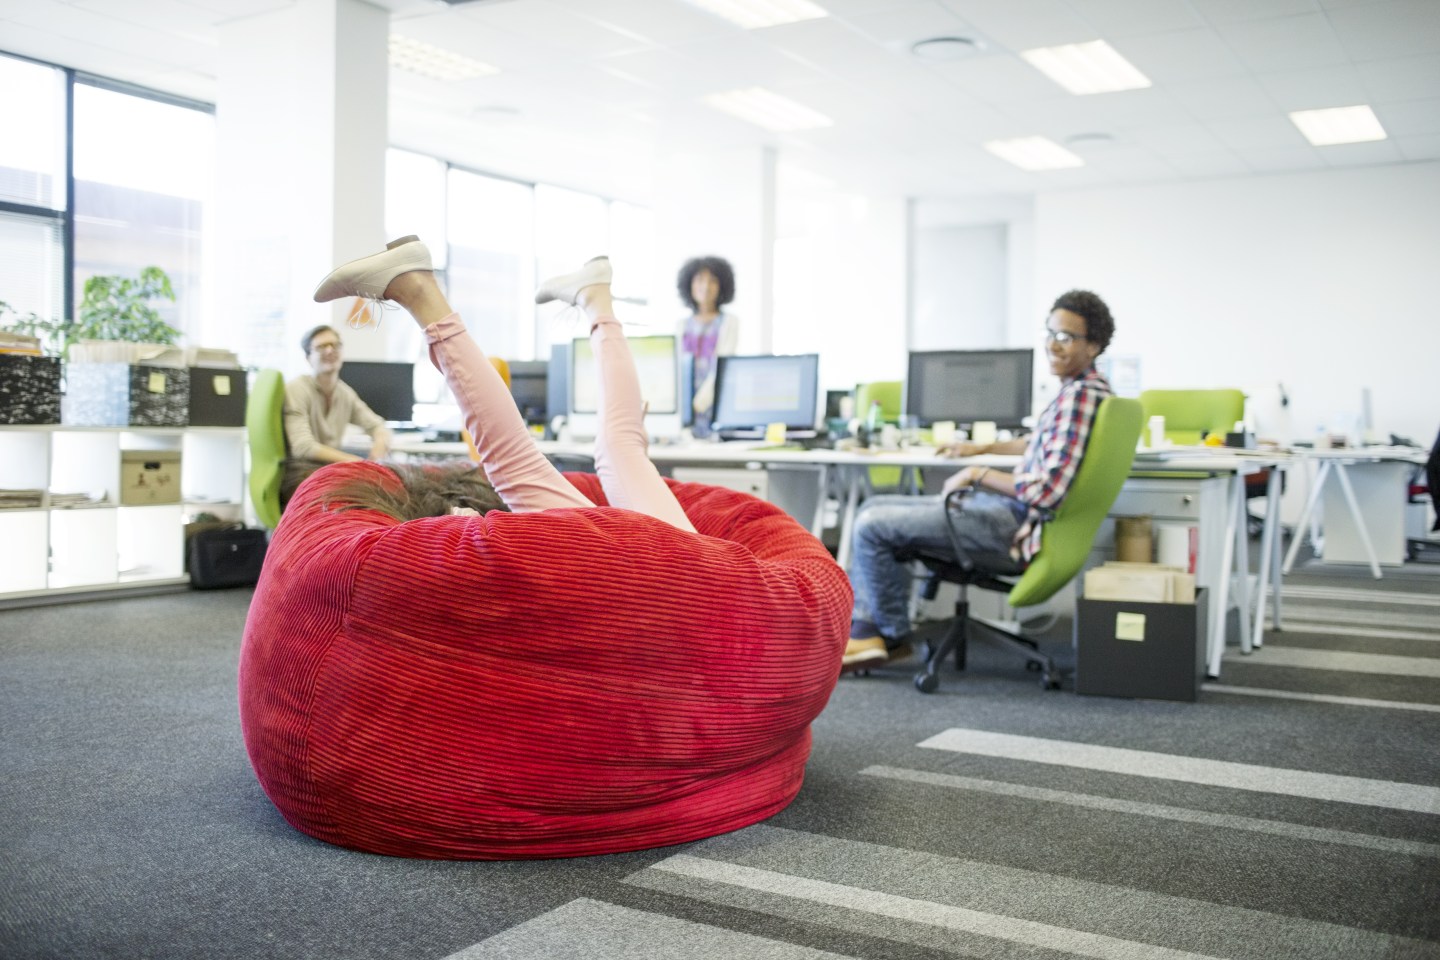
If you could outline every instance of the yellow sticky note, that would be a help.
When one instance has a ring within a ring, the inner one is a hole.
[[[767,425],[765,436],[765,442],[769,444],[783,444],[786,439],[786,425],[782,422],[775,422]]]
[[[231,394],[231,381],[229,375],[217,375],[213,377],[213,387],[215,395],[220,396],[227,396]]]
[[[157,372],[151,372],[148,377],[147,388],[149,392],[154,393],[162,394],[166,392],[167,378],[165,374]]]
[[[1115,638],[1120,640],[1143,641],[1145,637],[1146,616],[1142,614],[1120,612],[1116,614]]]

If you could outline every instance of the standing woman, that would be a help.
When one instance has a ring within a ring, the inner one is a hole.
[[[722,308],[733,300],[735,291],[733,269],[725,259],[714,256],[692,258],[682,267],[676,285],[681,298],[693,313],[682,321],[678,332],[685,361],[693,363],[691,401],[693,412],[693,434],[698,437],[709,436],[714,416],[716,357],[734,355],[737,346],[739,322],[735,316],[723,312]]]

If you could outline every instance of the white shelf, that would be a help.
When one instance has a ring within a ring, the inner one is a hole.
[[[184,523],[196,514],[206,511],[226,519],[242,520],[245,512],[245,432],[243,427],[84,427],[50,425],[46,426],[0,426],[0,488],[46,490],[45,507],[0,510],[0,601],[184,584]],[[182,502],[169,504],[119,505],[122,452],[134,450],[178,451],[181,456]],[[100,502],[73,506],[50,506],[50,496],[61,493],[83,493],[104,497]]]

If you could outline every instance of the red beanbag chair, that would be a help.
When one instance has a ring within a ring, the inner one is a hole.
[[[779,508],[742,493],[698,484],[670,483],[699,533],[684,533],[648,516],[610,507],[430,518],[401,523],[372,510],[328,508],[327,491],[359,473],[396,485],[394,474],[373,463],[347,463],[321,469],[301,486],[274,535],[248,617],[240,656],[239,699],[244,742],[263,789],[290,824],[307,834],[340,846],[395,856],[459,859],[564,857],[634,850],[699,839],[748,825],[782,810],[798,793],[810,746],[809,724],[825,705],[837,679],[853,601],[849,580],[819,542]],[[568,477],[594,503],[606,502],[594,475]]]

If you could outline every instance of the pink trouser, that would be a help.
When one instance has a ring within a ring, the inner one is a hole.
[[[513,512],[520,513],[567,507],[589,507],[594,505],[563,478],[537,448],[503,380],[470,335],[456,312],[425,328],[432,363],[443,373],[459,405],[489,481]],[[636,370],[621,326],[614,317],[599,317],[592,328],[591,341],[598,372],[600,417],[595,450],[596,471],[610,505],[647,514],[688,532],[695,529],[647,456],[648,440],[643,427],[643,405]]]

